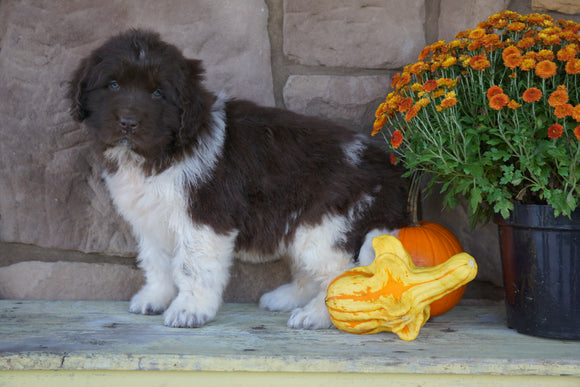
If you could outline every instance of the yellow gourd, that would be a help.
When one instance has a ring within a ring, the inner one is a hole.
[[[421,327],[426,323],[430,316],[430,304],[436,300],[468,283],[475,278],[477,271],[475,259],[466,253],[457,254],[442,264],[430,267],[416,267],[411,258],[398,239],[387,234],[373,239],[373,245],[376,256],[372,264],[351,269],[334,279],[328,287],[326,303],[331,319],[337,328],[346,332],[360,334],[369,334],[384,331],[390,331],[397,334],[402,340],[415,340]]]

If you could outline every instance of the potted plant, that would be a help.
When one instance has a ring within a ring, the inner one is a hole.
[[[531,14],[523,16],[513,12],[505,11],[490,17],[473,29],[460,32],[452,42],[440,41],[423,48],[416,63],[410,64],[392,78],[392,90],[377,110],[373,134],[382,133],[393,151],[392,162],[402,162],[411,173],[419,171],[430,175],[429,190],[440,184],[445,206],[453,207],[466,198],[471,226],[495,218],[500,228],[508,324],[520,332],[549,337],[580,338],[580,225],[580,212],[577,208],[580,194],[580,24],[562,20],[554,21],[549,15]],[[523,323],[516,319],[520,314],[528,321]]]

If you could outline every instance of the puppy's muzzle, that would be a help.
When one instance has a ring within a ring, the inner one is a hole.
[[[136,118],[128,116],[123,116],[118,119],[118,125],[119,129],[123,135],[135,134],[136,131],[139,126],[139,122]]]

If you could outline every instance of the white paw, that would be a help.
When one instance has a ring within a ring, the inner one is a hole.
[[[208,305],[203,305],[196,301],[193,295],[180,293],[176,299],[171,304],[164,314],[164,325],[177,328],[197,328],[202,326],[214,318],[219,307],[219,304],[214,306]]]
[[[287,324],[289,328],[296,329],[306,329],[310,330],[321,329],[327,329],[332,327],[333,325],[327,312],[325,315],[321,313],[313,313],[309,311],[304,308],[298,308],[293,311],[289,319]]]
[[[153,315],[160,314],[164,312],[175,296],[176,292],[173,287],[169,288],[161,289],[159,287],[155,288],[145,285],[138,293],[134,295],[130,303],[129,312],[138,314]]]
[[[280,286],[280,287],[261,296],[259,303],[259,307],[262,309],[272,311],[290,311],[303,306],[309,302],[319,289],[316,284],[309,284],[306,286],[300,287],[294,282]]]
[[[333,325],[329,315],[323,297],[321,302],[320,297],[317,297],[311,301],[303,308],[298,308],[293,310],[287,324],[289,328],[298,329],[307,329],[311,330],[318,329],[324,329],[331,328]]]

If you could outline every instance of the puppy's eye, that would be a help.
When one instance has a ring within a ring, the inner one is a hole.
[[[157,90],[153,91],[152,96],[154,98],[160,98],[162,97],[162,93],[160,89],[155,89]]]
[[[114,80],[110,82],[109,83],[109,89],[114,90],[118,90],[120,88],[120,84],[116,81]]]

